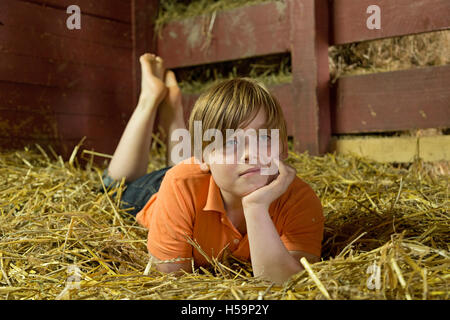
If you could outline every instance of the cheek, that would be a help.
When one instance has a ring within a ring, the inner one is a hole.
[[[235,179],[237,167],[236,165],[215,164],[211,164],[210,169],[211,169],[211,173],[214,179],[218,185],[220,184],[224,186],[228,186],[232,184],[236,181],[236,177]]]
[[[222,156],[224,160],[225,163],[230,165],[231,167],[234,163],[235,164],[238,162],[237,157],[237,150],[233,148],[224,148],[222,152]]]
[[[276,152],[273,149],[270,143],[261,143],[259,146],[258,152],[259,156],[259,161],[262,167],[263,166],[270,166],[271,162],[273,161],[272,158],[272,149],[273,151],[274,156]]]

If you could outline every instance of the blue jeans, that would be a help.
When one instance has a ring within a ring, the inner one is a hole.
[[[125,182],[126,187],[122,194],[120,207],[124,209],[134,208],[130,211],[126,211],[134,216],[144,207],[153,194],[157,193],[165,174],[173,166],[170,166],[151,172],[131,182]],[[119,186],[120,182],[115,180],[108,175],[107,169],[105,169],[102,176],[106,189],[111,189],[115,185]],[[104,191],[102,187],[100,187],[102,193]],[[112,196],[115,197],[116,193]]]

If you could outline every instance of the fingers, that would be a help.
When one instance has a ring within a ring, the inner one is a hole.
[[[273,159],[275,163],[278,167],[280,171],[280,173],[296,173],[296,169],[278,158],[273,158]]]
[[[201,163],[200,165],[200,169],[204,172],[208,172],[209,170],[209,166],[205,163]]]
[[[296,169],[289,165],[284,163],[285,162],[277,158],[273,158],[274,162],[278,166],[280,174],[279,175],[277,179],[283,180],[288,184],[290,184],[296,175]]]

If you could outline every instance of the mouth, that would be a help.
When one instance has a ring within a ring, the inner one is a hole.
[[[249,169],[239,174],[239,176],[245,176],[243,175],[247,176],[259,173],[260,172],[260,168],[253,168]]]

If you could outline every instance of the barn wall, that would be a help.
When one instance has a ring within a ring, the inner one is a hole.
[[[95,151],[109,153],[113,152],[133,108],[131,1],[120,0],[0,0],[0,150],[21,148],[36,143],[43,145],[51,145],[66,158],[83,136],[87,137],[84,146]],[[67,17],[66,8],[73,3],[81,8],[81,30],[69,30],[66,25]]]

